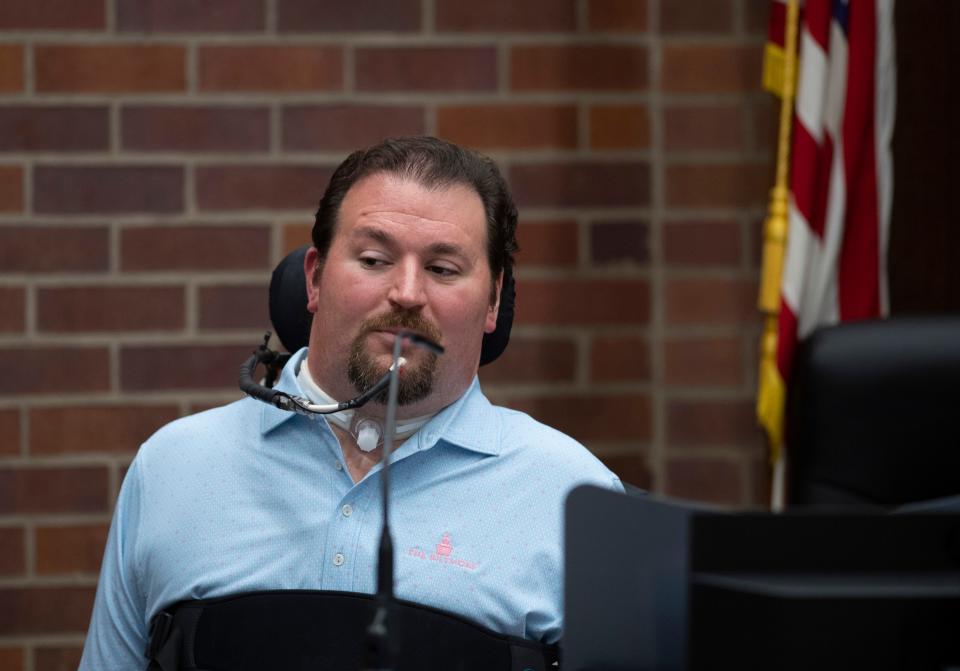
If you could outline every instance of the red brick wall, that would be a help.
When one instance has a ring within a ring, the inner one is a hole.
[[[270,270],[286,250],[304,242],[325,179],[347,150],[393,134],[431,133],[482,149],[499,160],[513,185],[521,210],[517,320],[510,349],[481,376],[490,395],[574,434],[630,482],[675,495],[734,504],[761,501],[766,481],[762,444],[753,420],[759,227],[771,175],[772,104],[758,89],[766,0],[485,0],[381,0],[346,2],[326,0],[4,0],[0,5],[0,668],[36,671],[74,666],[88,618],[100,554],[116,491],[137,445],[158,426],[182,414],[235,398],[237,366],[268,326],[265,291]]]

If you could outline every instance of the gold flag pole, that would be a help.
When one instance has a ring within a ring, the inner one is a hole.
[[[783,505],[784,410],[786,394],[785,382],[780,375],[776,360],[781,288],[788,224],[790,141],[796,83],[797,57],[796,47],[799,17],[798,0],[788,0],[782,78],[776,177],[775,185],[771,190],[769,209],[764,225],[763,264],[758,306],[764,317],[764,328],[761,340],[757,405],[758,420],[766,431],[770,447],[770,462],[774,469],[774,483],[772,495],[772,508],[779,509]]]

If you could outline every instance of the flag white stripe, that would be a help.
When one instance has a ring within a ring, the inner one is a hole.
[[[893,161],[891,145],[895,119],[896,85],[894,18],[894,0],[877,0],[877,33],[875,131],[877,175],[878,209],[880,233],[879,240],[879,267],[881,310],[883,315],[889,314],[889,291],[887,269],[887,252],[889,239],[893,191]]]
[[[801,34],[800,59],[800,70],[796,100],[796,114],[799,120],[818,144],[822,143],[823,101],[826,94],[827,78],[827,55],[806,28]]]
[[[847,42],[843,31],[835,21],[831,20],[830,29],[830,51],[827,70],[827,92],[824,108],[825,137],[832,141],[833,151],[829,173],[827,207],[824,215],[823,244],[819,266],[807,276],[809,302],[798,315],[798,337],[802,339],[811,333],[817,326],[833,324],[839,322],[839,304],[838,277],[839,255],[843,240],[846,208],[846,185],[842,128],[847,84],[848,56]]]
[[[789,220],[788,237],[782,284],[782,297],[795,315],[800,315],[800,306],[805,303],[805,277],[808,271],[808,264],[817,264],[820,254],[820,240],[813,233],[806,219],[791,197],[788,212]]]

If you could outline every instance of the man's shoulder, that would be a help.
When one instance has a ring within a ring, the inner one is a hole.
[[[212,408],[179,418],[159,428],[141,447],[141,452],[160,449],[166,450],[206,444],[213,439],[221,439],[227,436],[235,437],[253,431],[258,431],[260,419],[258,404],[250,399],[241,399],[222,406]]]
[[[588,448],[571,436],[551,426],[520,410],[491,404],[491,411],[497,414],[500,426],[500,448],[502,456],[535,464],[546,465],[557,471],[564,471],[577,480],[592,481],[607,486],[613,483],[619,488],[619,480]]]

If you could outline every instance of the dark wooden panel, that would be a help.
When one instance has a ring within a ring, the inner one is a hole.
[[[960,39],[960,3],[937,0],[905,0],[896,4],[897,69],[897,114],[893,145],[895,171],[889,263],[891,310],[894,314],[960,312]]]

